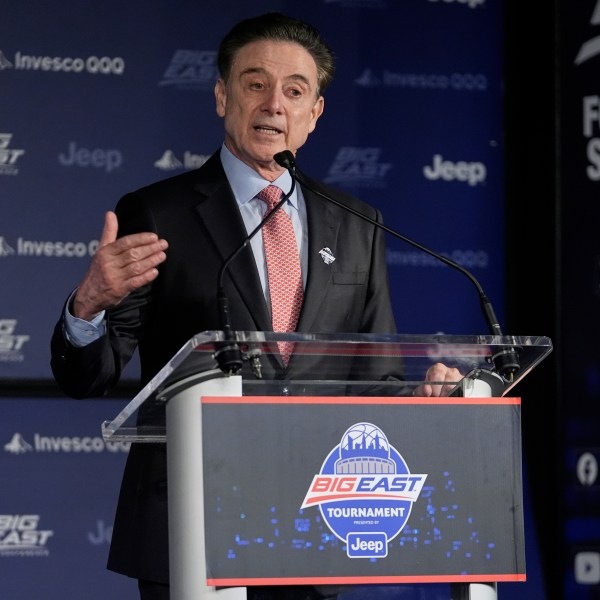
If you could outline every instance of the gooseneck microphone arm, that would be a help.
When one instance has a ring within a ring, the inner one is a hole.
[[[432,256],[443,263],[459,271],[469,279],[475,287],[479,295],[482,311],[492,334],[496,336],[503,336],[502,331],[491,302],[486,295],[481,285],[473,274],[456,262],[432,250],[339,201],[323,193],[311,186],[301,174],[296,171],[295,164],[295,158],[291,151],[286,150],[274,155],[274,160],[281,166],[289,171],[292,179],[296,179],[305,187],[320,197],[412,246]],[[516,349],[511,347],[503,349],[495,355],[492,360],[498,372],[507,380],[511,380],[520,367]]]
[[[215,357],[220,368],[225,374],[236,374],[241,370],[243,363],[243,357],[238,344],[234,338],[231,325],[229,306],[229,300],[224,289],[224,276],[230,264],[249,244],[254,237],[275,214],[288,200],[294,192],[296,185],[296,179],[292,174],[292,181],[290,189],[252,231],[222,264],[218,274],[217,287],[217,303],[221,328],[224,333],[225,340],[215,352]],[[257,377],[260,377],[260,369],[258,368]]]

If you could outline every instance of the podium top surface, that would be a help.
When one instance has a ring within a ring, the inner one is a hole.
[[[552,340],[543,336],[440,335],[342,334],[319,334],[259,332],[233,332],[229,339],[220,331],[204,331],[193,336],[143,388],[115,418],[102,424],[104,439],[124,439],[155,442],[165,440],[164,405],[168,399],[184,387],[191,385],[203,377],[226,377],[216,358],[227,347],[239,348],[244,359],[241,374],[243,395],[378,396],[409,396],[417,394],[425,381],[428,368],[438,362],[457,369],[460,373],[453,395],[464,395],[459,389],[466,381],[481,378],[491,383],[491,396],[504,396],[552,351]],[[293,355],[286,369],[281,362],[278,345],[283,342],[293,343]],[[507,358],[518,365],[509,377],[499,376],[496,366]]]

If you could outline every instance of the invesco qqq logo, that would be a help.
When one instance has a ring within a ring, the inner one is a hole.
[[[402,531],[406,524],[413,504],[418,498],[427,476],[423,474],[411,474],[405,460],[388,441],[381,429],[371,423],[361,422],[351,426],[344,434],[339,445],[334,447],[323,463],[320,473],[315,475],[301,507],[303,509],[318,506],[325,523],[338,538],[346,543],[347,556],[351,558],[381,558],[387,556],[388,543]]]
[[[25,54],[19,51],[14,54],[12,61],[0,50],[0,70],[10,69],[35,71],[79,73],[85,72],[90,74],[113,75],[122,75],[125,70],[125,60],[121,57],[98,56],[78,57],[69,57]]]

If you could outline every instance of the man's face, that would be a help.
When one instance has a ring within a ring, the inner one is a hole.
[[[265,178],[272,181],[283,171],[274,161],[272,155],[287,149],[295,153],[305,142],[323,111],[324,101],[322,96],[317,97],[317,70],[314,58],[301,46],[294,43],[267,41],[257,41],[242,47],[234,58],[228,81],[219,80],[215,87],[217,113],[224,118],[226,146],[235,156],[254,169]]]

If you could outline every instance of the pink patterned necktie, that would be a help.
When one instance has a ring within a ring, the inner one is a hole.
[[[303,297],[303,288],[299,253],[294,230],[291,219],[282,208],[265,224],[262,231],[270,294],[271,300],[272,324],[274,332],[291,332],[295,331],[301,309]],[[280,188],[270,185],[257,194],[259,198],[267,203],[267,213],[271,212],[276,204],[280,201],[282,193]],[[294,344],[290,342],[279,342],[278,347],[284,363],[287,367],[292,352]]]

